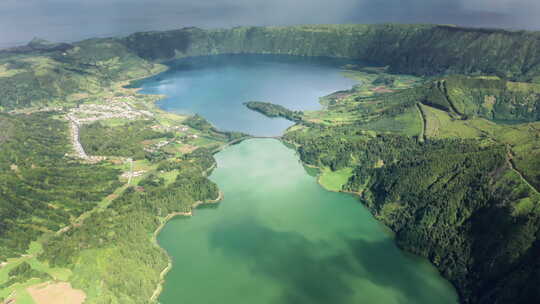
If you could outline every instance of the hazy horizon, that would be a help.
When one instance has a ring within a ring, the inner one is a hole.
[[[88,38],[124,35],[139,31],[176,29],[188,26],[208,28],[233,27],[243,25],[250,26],[311,24],[394,23],[420,23],[453,24],[464,26],[489,27],[536,30],[540,30],[540,21],[537,17],[540,13],[540,3],[532,0],[459,0],[450,3],[442,0],[337,0],[333,2],[317,0],[296,0],[293,5],[286,0],[276,0],[269,3],[263,0],[208,0],[203,3],[189,0],[156,0],[151,2],[142,0],[3,0],[0,6],[0,47],[6,47],[25,44],[34,37],[38,37],[53,41],[76,41]]]

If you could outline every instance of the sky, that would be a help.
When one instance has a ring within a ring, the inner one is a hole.
[[[427,23],[450,24],[469,26],[540,30],[540,0],[0,0],[0,47],[25,44],[35,36],[53,41],[75,41],[92,37],[100,37],[124,35],[138,31],[174,29],[189,26],[195,26],[205,28],[230,27],[241,25],[283,25],[306,24],[379,23],[389,22],[402,23]]]

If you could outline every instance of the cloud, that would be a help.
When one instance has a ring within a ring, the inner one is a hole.
[[[540,29],[540,21],[537,17],[540,13],[540,4],[535,0],[338,0],[331,1],[323,0],[208,0],[202,1],[184,0],[12,0],[1,0],[0,5],[0,46],[8,44],[23,43],[36,36],[59,41],[71,41],[96,36],[119,35],[126,34],[136,31],[173,29],[185,26],[214,27],[229,27],[239,25],[279,25],[325,23],[372,23],[391,22],[414,23],[450,23],[462,25]]]
[[[497,11],[497,12],[506,11],[518,10],[519,11],[529,10],[531,9],[536,10],[540,7],[540,3],[536,1],[528,0],[480,0],[468,1],[462,0],[462,4],[464,8],[472,10]]]

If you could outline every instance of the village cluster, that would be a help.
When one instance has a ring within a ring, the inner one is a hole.
[[[142,119],[150,119],[154,117],[154,114],[148,111],[136,109],[127,102],[134,98],[129,96],[123,97],[116,97],[108,99],[106,104],[83,104],[75,108],[70,109],[64,117],[70,122],[71,140],[74,150],[74,155],[79,158],[91,163],[96,163],[105,160],[106,156],[91,156],[86,153],[80,141],[80,127],[85,124],[90,124],[100,120],[115,119],[131,120]],[[173,143],[177,143],[182,144],[182,140],[197,139],[199,136],[195,134],[187,134],[179,138],[178,137],[168,140],[162,140],[143,149],[147,152],[153,153],[166,146]],[[157,124],[150,127],[152,130],[164,132],[187,132],[189,129],[185,126],[165,126]],[[131,170],[122,174],[121,177],[129,179],[130,182],[132,178],[143,176],[146,171],[133,171],[132,167]],[[126,162],[133,162],[130,158]]]
[[[130,120],[133,120],[137,118],[149,118],[155,115],[149,111],[134,109],[131,105],[126,102],[121,102],[115,101],[107,104],[83,104],[76,108],[71,109],[67,115],[68,119],[80,125],[87,123],[91,123],[100,120],[118,118]]]
[[[164,140],[147,147],[144,148],[145,151],[148,152],[152,153],[170,144],[174,143],[183,144],[182,139],[195,139],[199,138],[199,136],[195,134],[190,134],[188,135],[183,136],[179,139],[177,138],[168,140]],[[184,132],[188,130],[188,128],[186,127],[174,127],[170,128],[165,128],[167,131],[171,131],[171,129],[175,129],[179,131],[183,131]]]
[[[117,118],[132,120],[139,118],[149,118],[154,116],[154,114],[148,111],[135,109],[125,101],[120,101],[119,97],[115,97],[107,100],[108,104],[83,104],[78,107],[70,109],[65,118],[70,122],[71,137],[71,141],[75,151],[76,156],[90,162],[98,162],[106,158],[102,156],[88,156],[85,151],[79,139],[80,138],[79,131],[81,125],[95,122],[101,120]],[[130,96],[125,96],[122,100],[130,100],[134,98]]]

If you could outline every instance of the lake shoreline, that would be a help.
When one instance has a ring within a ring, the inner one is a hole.
[[[400,274],[388,269],[390,275],[396,275],[396,282],[405,282],[416,272],[409,267],[400,265],[421,265],[429,274],[430,282],[439,282],[436,289],[425,294],[431,296],[439,294],[437,290],[441,290],[441,294],[452,298],[452,292],[446,293],[442,291],[447,289],[443,279],[433,266],[425,259],[408,257],[398,249],[387,228],[373,217],[369,210],[359,203],[356,195],[341,195],[334,191],[329,191],[314,182],[313,175],[309,175],[295,151],[285,145],[284,141],[262,140],[248,141],[241,145],[232,147],[216,157],[221,171],[216,171],[212,178],[219,186],[229,192],[233,201],[229,201],[221,208],[200,214],[202,218],[192,221],[179,221],[172,223],[170,229],[166,229],[159,238],[163,246],[176,261],[185,261],[175,269],[169,265],[165,290],[159,299],[164,303],[175,303],[181,299],[191,303],[197,303],[197,295],[204,299],[213,297],[199,294],[201,287],[189,287],[192,281],[190,274],[198,277],[203,274],[201,269],[215,269],[218,274],[228,273],[237,267],[227,266],[221,267],[228,258],[213,260],[215,250],[206,251],[205,238],[201,239],[199,235],[205,235],[207,229],[219,234],[213,236],[214,242],[218,242],[217,248],[228,247],[231,240],[233,244],[255,241],[258,248],[268,246],[268,250],[272,252],[271,248],[278,248],[272,242],[287,242],[292,234],[295,245],[299,235],[303,235],[303,231],[298,224],[294,224],[295,214],[302,214],[301,218],[319,222],[323,218],[327,218],[329,212],[334,215],[331,221],[344,222],[367,230],[356,229],[361,235],[362,231],[374,238],[376,244],[384,244],[382,248],[387,248],[396,259],[393,263],[398,267],[403,267],[404,272]],[[257,181],[253,181],[254,177],[250,179],[251,183],[263,185],[275,185],[269,188],[274,193],[280,191],[296,191],[285,197],[278,195],[279,199],[275,200],[273,196],[245,194],[246,187],[252,186],[241,177],[230,177],[230,173],[242,175],[253,170],[252,163],[265,164],[254,168],[268,168],[273,174],[256,173]],[[361,249],[353,251],[338,249],[337,254],[351,255],[353,259],[362,256],[358,261],[373,264],[378,258],[367,257],[374,255],[361,253],[374,249],[370,242],[364,243],[356,232],[352,232],[351,239],[346,238],[347,242],[358,239]],[[272,219],[288,223],[276,230],[276,238],[272,237],[272,227],[262,228],[256,225],[258,215],[262,218]],[[287,253],[288,250],[277,250],[275,258],[296,260],[300,257],[310,257],[310,253],[301,251]],[[296,269],[281,268],[271,263],[272,269],[286,276],[309,265]],[[378,293],[385,292],[383,286],[370,289],[369,295],[359,296],[374,299]],[[298,185],[285,182],[286,177],[304,181]],[[246,208],[258,211],[244,211],[248,202],[262,207]],[[251,245],[244,248],[242,244],[239,250],[247,250],[246,254],[253,254]],[[249,293],[244,299],[251,301],[257,294]],[[332,229],[343,229],[342,224],[331,224]],[[297,173],[283,175],[283,170],[290,170]],[[293,228],[291,235],[286,234],[287,227]],[[226,293],[227,287],[222,286],[217,289]],[[196,238],[183,241],[183,236]],[[229,299],[236,299],[235,295],[228,294]],[[244,216],[248,216],[250,220],[243,222]],[[283,214],[284,208],[293,208]],[[207,249],[216,249],[215,244]],[[259,236],[259,230],[266,233]],[[236,287],[236,281],[229,283]],[[290,204],[297,201],[294,208]],[[309,233],[319,233],[308,229]],[[359,279],[365,274],[359,273]],[[335,291],[328,289],[329,294]],[[186,231],[180,227],[188,227]],[[249,227],[255,227],[252,232]],[[405,288],[420,288],[403,286]],[[455,303],[442,301],[441,303]],[[246,229],[251,232],[246,234]],[[184,265],[187,260],[189,265]],[[276,218],[275,212],[279,213]]]
[[[358,200],[360,197],[360,204],[370,211],[365,202],[361,202],[363,194],[362,192],[357,192],[329,189],[322,184],[321,179],[322,173],[322,168],[308,164],[302,161],[298,152],[298,146],[291,142],[287,142],[283,137],[289,129],[298,125],[301,121],[286,119],[294,123],[285,130],[278,136],[253,136],[249,135],[244,137],[233,140],[219,147],[212,151],[214,155],[224,150],[229,147],[239,144],[249,139],[266,138],[276,139],[289,148],[294,150],[297,157],[297,161],[307,167],[317,168],[319,172],[315,178],[319,187],[328,192],[341,193],[345,193],[351,195]],[[202,202],[198,202],[192,206],[192,211],[186,212],[173,213],[167,216],[155,232],[153,237],[154,241],[159,248],[164,251],[167,256],[169,261],[167,265],[162,271],[160,275],[160,282],[153,294],[151,298],[152,302],[157,301],[164,288],[165,278],[172,268],[172,258],[164,248],[158,244],[157,239],[158,235],[170,220],[177,216],[194,216],[194,209],[201,205],[206,204]],[[375,214],[369,212],[378,223],[385,228],[385,233],[392,235],[394,234],[392,230],[375,217]],[[143,94],[158,96],[160,101],[168,95],[148,93]],[[160,106],[155,103],[155,107],[159,109],[160,111],[169,112]],[[260,113],[267,117],[269,116],[264,113],[250,108],[250,110]],[[319,98],[319,104],[325,108],[325,106]],[[216,166],[212,166],[207,172],[211,172]],[[216,202],[221,200],[223,198],[217,197]],[[142,87],[137,89],[138,93],[142,88]],[[172,67],[167,65],[167,70]],[[394,239],[393,243],[397,246]]]
[[[165,278],[168,273],[172,268],[172,258],[169,254],[163,247],[159,245],[157,238],[159,234],[167,224],[168,222],[177,217],[183,216],[184,217],[190,217],[194,216],[194,210],[198,207],[206,205],[217,204],[221,202],[224,198],[224,193],[220,190],[217,199],[202,201],[198,201],[193,204],[191,208],[192,210],[188,212],[174,212],[169,214],[163,218],[161,223],[158,228],[154,232],[152,238],[152,242],[167,256],[168,262],[167,266],[161,271],[160,276],[160,280],[150,299],[150,302],[156,302],[159,296],[162,292],[164,287]]]

